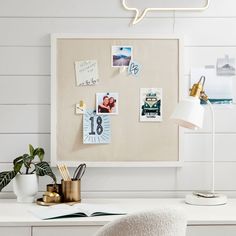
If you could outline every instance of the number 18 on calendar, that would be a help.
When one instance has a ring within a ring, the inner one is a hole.
[[[95,111],[90,109],[87,109],[84,114],[83,117],[83,143],[86,144],[101,144],[110,143],[111,139],[110,120],[110,116],[108,115],[97,115]]]

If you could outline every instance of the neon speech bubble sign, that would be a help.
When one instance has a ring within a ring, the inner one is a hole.
[[[126,0],[122,0],[123,7],[127,10],[131,11],[135,11],[135,17],[133,20],[132,24],[134,25],[140,22],[146,15],[149,11],[201,11],[205,10],[209,7],[210,1],[211,0],[206,0],[206,4],[204,6],[200,7],[164,7],[146,8],[142,11],[141,12],[138,8],[130,7],[127,5]]]

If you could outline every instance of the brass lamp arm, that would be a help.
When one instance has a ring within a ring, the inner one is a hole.
[[[190,96],[195,97],[196,97],[205,101],[208,101],[208,97],[204,90],[205,78],[205,76],[201,76],[201,77],[197,83],[193,85],[191,89],[190,90]]]

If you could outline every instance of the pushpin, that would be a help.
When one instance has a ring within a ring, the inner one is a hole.
[[[75,109],[75,114],[84,114],[85,108],[86,110],[86,106],[84,102],[84,101],[81,100],[78,105],[77,103]]]

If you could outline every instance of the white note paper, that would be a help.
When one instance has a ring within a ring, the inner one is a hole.
[[[79,86],[88,86],[95,85],[99,82],[98,69],[98,64],[96,60],[88,60],[84,61],[76,61],[75,63],[76,81],[76,85]]]

